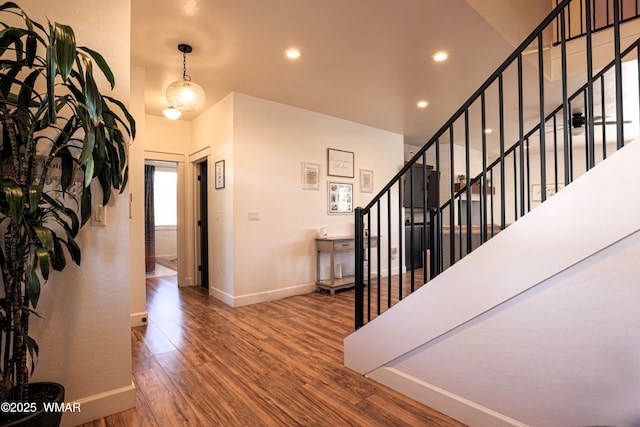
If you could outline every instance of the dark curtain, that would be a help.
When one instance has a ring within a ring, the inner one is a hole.
[[[155,166],[145,165],[145,272],[149,273],[155,271],[155,230],[154,207],[154,178]]]

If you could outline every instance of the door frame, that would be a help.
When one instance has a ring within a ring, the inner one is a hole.
[[[190,269],[189,266],[193,264],[192,257],[189,253],[186,238],[188,228],[186,206],[186,194],[185,155],[181,154],[145,150],[144,155],[144,161],[164,161],[176,163],[177,175],[177,248],[178,265],[177,267],[178,279],[178,286],[191,286],[193,283],[193,275],[189,274]]]
[[[210,148],[206,147],[189,155],[188,159],[190,166],[189,168],[191,176],[190,182],[192,191],[191,193],[193,198],[190,204],[192,211],[190,217],[190,223],[192,227],[190,236],[195,236],[198,232],[197,224],[199,213],[199,200],[198,183],[197,179],[199,172],[198,168],[200,163],[207,161],[207,177],[208,179],[207,186],[210,192],[211,188],[211,182],[212,170]],[[191,269],[194,285],[200,286],[199,279],[200,275],[198,269],[199,240],[194,238],[191,243],[190,247],[193,254]],[[207,210],[208,214],[207,221],[209,225],[208,236],[208,246],[211,247],[211,209],[210,196],[207,199]],[[208,278],[209,292],[212,288],[211,265],[211,252],[209,249],[207,263],[209,267],[208,272]]]

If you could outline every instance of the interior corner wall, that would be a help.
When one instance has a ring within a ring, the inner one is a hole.
[[[315,290],[316,270],[315,238],[318,227],[326,227],[330,236],[354,235],[354,214],[328,215],[327,186],[328,181],[353,184],[353,207],[365,206],[373,197],[403,166],[403,136],[318,113],[241,94],[235,93],[233,109],[233,173],[234,266],[234,305],[243,305]],[[354,178],[327,176],[327,152],[328,148],[354,152]],[[318,164],[320,168],[319,190],[302,190],[302,165],[303,161]],[[374,171],[374,193],[361,193],[359,183],[360,168]],[[346,275],[354,268],[347,257],[345,261]],[[387,244],[382,240],[380,246],[384,258]],[[397,247],[397,236],[392,244]]]
[[[529,34],[552,10],[555,5],[551,0],[538,0],[522,2],[515,2],[511,0],[495,0],[491,1],[481,0],[467,0],[468,3],[515,47],[521,43]]]
[[[41,318],[32,317],[31,332],[40,345],[39,361],[31,381],[52,381],[62,383],[66,389],[65,402],[80,402],[81,412],[63,414],[62,425],[75,425],[128,409],[135,406],[135,391],[131,375],[129,237],[129,190],[111,200],[107,210],[107,226],[93,227],[89,225],[82,229],[77,239],[82,251],[82,266],[70,263],[63,272],[55,272],[43,287],[38,308]],[[115,90],[109,94],[129,105],[130,94],[130,1],[88,2],[81,0],[32,0],[23,5],[31,18],[46,25],[47,19],[69,25],[74,29],[78,44],[99,51],[110,65],[116,80]],[[98,79],[101,91],[109,93],[108,83],[103,79]]]
[[[148,317],[146,309],[146,290],[144,260],[145,249],[144,244],[144,216],[145,212],[144,201],[144,157],[145,125],[144,90],[145,70],[139,67],[131,67],[131,106],[130,111],[136,121],[136,139],[129,147],[129,156],[128,160],[129,172],[129,190],[131,195],[130,218],[130,305],[131,327],[145,324]]]
[[[199,157],[201,153],[208,153],[209,181],[208,185],[209,265],[209,286],[210,294],[230,305],[234,305],[234,251],[235,244],[234,235],[235,224],[234,215],[235,176],[234,161],[234,94],[229,95],[199,115],[192,123],[193,136],[190,151],[194,156]],[[224,161],[224,188],[215,189],[214,181],[215,162]]]

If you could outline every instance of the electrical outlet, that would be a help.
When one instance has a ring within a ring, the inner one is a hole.
[[[248,214],[248,220],[251,221],[259,221],[260,219],[260,212],[256,211],[249,211]]]

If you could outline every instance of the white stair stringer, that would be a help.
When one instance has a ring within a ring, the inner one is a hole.
[[[640,420],[640,339],[639,281],[640,273],[640,200],[638,196],[636,172],[640,163],[640,143],[634,141],[578,179],[413,294],[345,339],[345,365],[392,387],[463,422],[474,425],[629,425]]]

